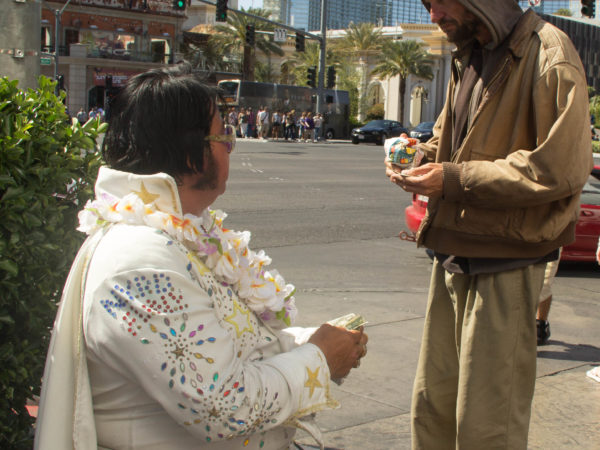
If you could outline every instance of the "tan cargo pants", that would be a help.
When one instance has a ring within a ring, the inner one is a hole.
[[[536,310],[543,281],[546,264],[539,264],[505,272],[477,275],[456,274],[447,272],[436,258],[434,262],[422,343],[412,399],[412,429],[413,449],[458,449],[463,450],[526,449],[532,398],[534,391],[536,367]]]

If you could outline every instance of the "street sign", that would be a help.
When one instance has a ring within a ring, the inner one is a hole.
[[[541,4],[541,0],[529,0],[529,5],[533,7],[539,6]]]
[[[274,41],[277,42],[285,42],[286,40],[286,30],[284,29],[275,29],[274,32]]]
[[[51,65],[52,58],[50,57],[40,57],[40,64],[43,65]]]

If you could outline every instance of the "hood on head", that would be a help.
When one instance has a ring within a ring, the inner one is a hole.
[[[456,0],[464,6],[469,11],[482,21],[490,31],[492,37],[492,41],[488,47],[495,48],[508,36],[523,13],[516,0]]]

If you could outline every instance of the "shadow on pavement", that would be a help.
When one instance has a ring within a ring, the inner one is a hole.
[[[561,261],[556,275],[558,277],[569,277],[592,278],[598,278],[600,275],[600,265],[595,262],[583,262],[565,261]]]
[[[596,362],[600,361],[600,348],[595,346],[584,344],[570,344],[562,341],[550,340],[548,345],[555,346],[560,346],[564,348],[561,350],[542,350],[538,349],[537,356],[538,358],[542,358],[558,360],[589,362]]]

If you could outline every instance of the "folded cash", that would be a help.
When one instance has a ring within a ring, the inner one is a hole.
[[[349,330],[355,330],[367,323],[361,314],[351,313],[346,315],[339,317],[327,322],[330,325],[339,327],[343,327]]]

